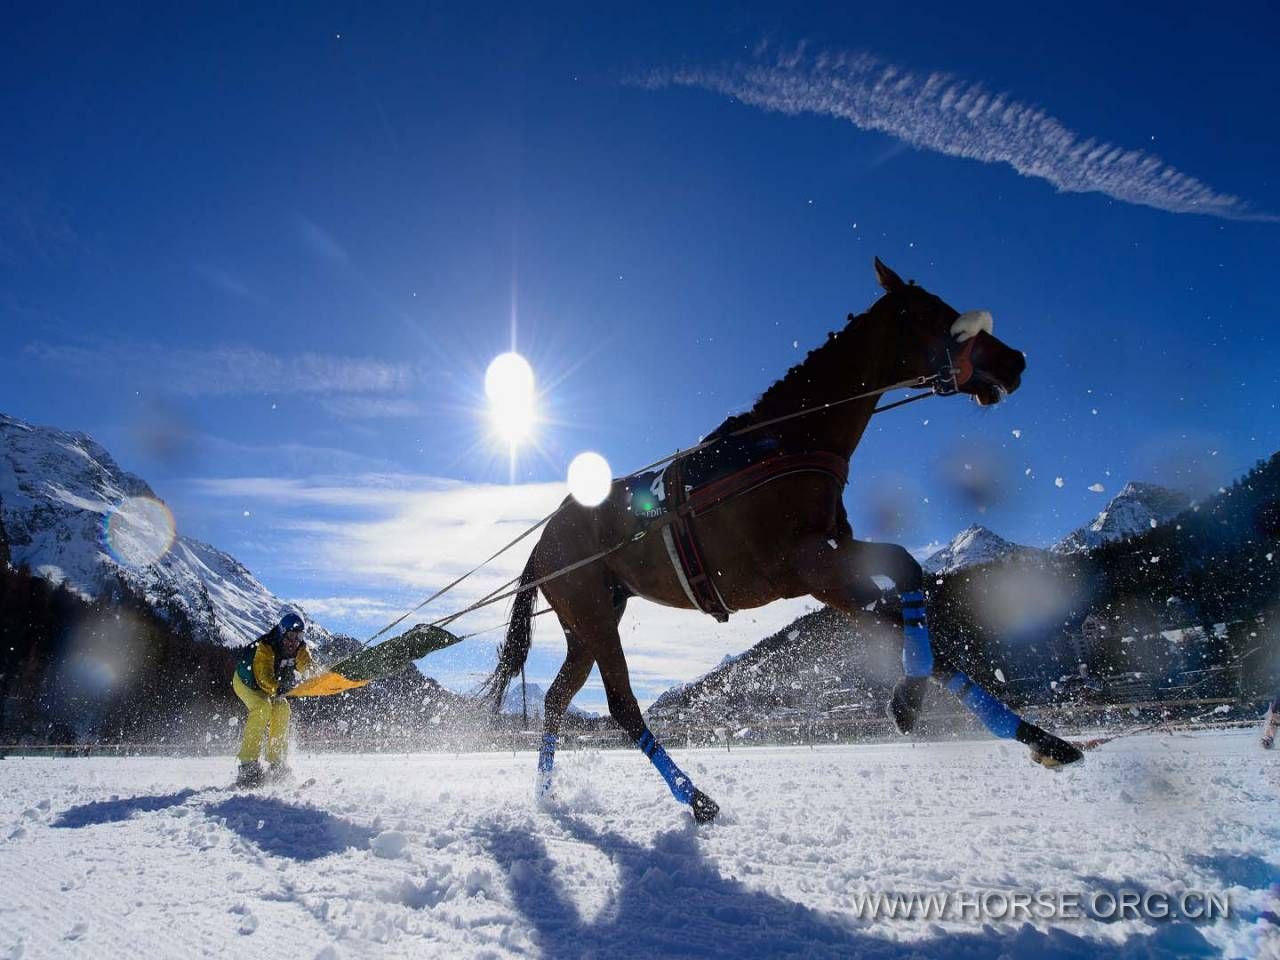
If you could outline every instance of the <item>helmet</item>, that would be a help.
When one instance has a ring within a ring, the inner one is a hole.
[[[301,617],[297,613],[289,612],[283,616],[278,625],[279,632],[283,634],[292,631],[299,631],[304,629],[304,623]]]

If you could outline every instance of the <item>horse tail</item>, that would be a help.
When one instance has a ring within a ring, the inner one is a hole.
[[[481,687],[481,701],[488,701],[495,713],[500,711],[506,691],[513,678],[523,670],[531,648],[533,610],[537,595],[537,587],[527,589],[520,589],[514,601],[506,635],[498,650],[498,661],[494,671]],[[520,587],[523,588],[537,579],[535,568],[535,557],[532,553],[520,577]]]

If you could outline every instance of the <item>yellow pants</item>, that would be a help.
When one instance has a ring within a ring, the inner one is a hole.
[[[287,700],[281,698],[273,699],[247,686],[238,675],[234,675],[232,684],[235,693],[248,709],[248,716],[238,757],[241,762],[256,761],[261,753],[264,736],[266,736],[266,760],[273,764],[284,761],[287,750],[286,740],[291,711]]]

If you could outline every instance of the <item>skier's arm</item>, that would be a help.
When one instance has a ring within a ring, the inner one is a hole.
[[[268,697],[275,697],[277,690],[277,684],[275,676],[275,660],[273,652],[268,643],[259,643],[253,659],[253,671],[255,680],[260,690]]]
[[[310,671],[312,664],[312,660],[308,648],[304,646],[298,651],[295,663],[295,669],[296,673],[299,678],[305,677]]]

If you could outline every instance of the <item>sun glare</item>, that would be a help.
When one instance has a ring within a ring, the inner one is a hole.
[[[591,507],[599,505],[607,498],[612,486],[612,474],[610,466],[602,455],[589,451],[578,454],[570,464],[567,473],[567,481],[572,497],[584,506]]]
[[[528,362],[519,353],[507,352],[498,356],[489,364],[485,376],[485,392],[489,402],[489,410],[493,428],[499,437],[512,446],[530,438],[536,417],[535,404],[535,380],[533,371]]]

